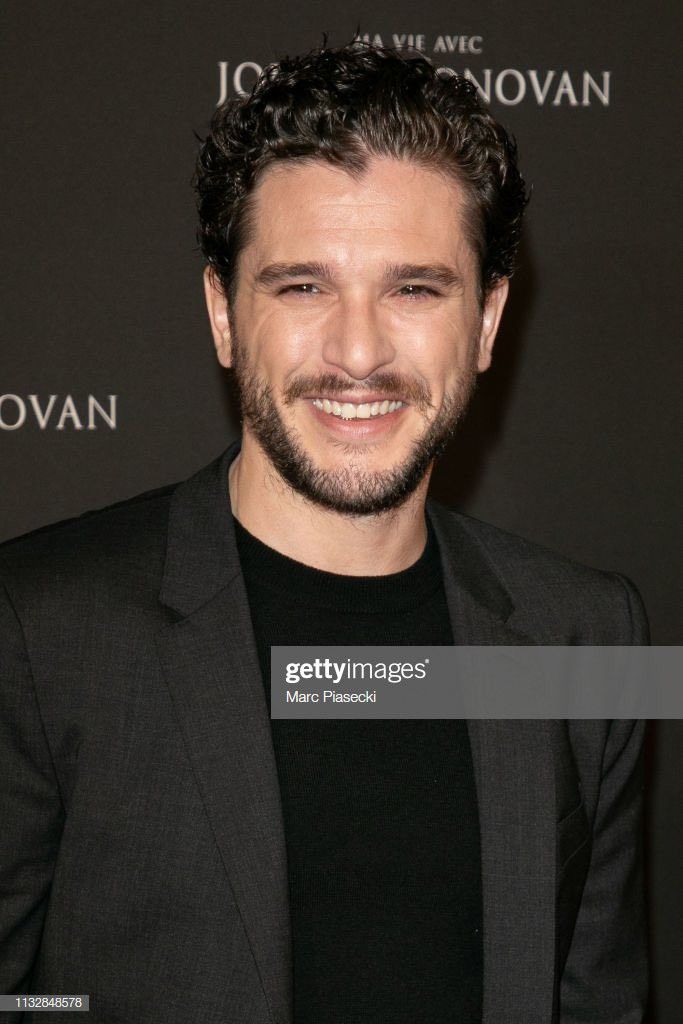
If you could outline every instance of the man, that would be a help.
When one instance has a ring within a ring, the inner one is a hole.
[[[356,44],[268,67],[251,96],[219,107],[200,153],[197,176],[207,305],[219,361],[234,370],[243,416],[243,439],[190,480],[5,544],[0,555],[3,683],[0,977],[4,992],[88,993],[94,1021],[262,1024],[445,1021],[523,1024],[640,1021],[646,992],[640,842],[642,724],[633,722],[269,721],[269,661],[271,644],[646,644],[647,624],[637,591],[624,577],[585,568],[426,499],[430,472],[489,363],[512,272],[526,196],[512,142],[461,77],[440,77],[425,60]]]

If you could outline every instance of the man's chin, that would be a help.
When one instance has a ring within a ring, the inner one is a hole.
[[[351,516],[370,516],[400,508],[418,488],[426,473],[426,467],[399,465],[390,469],[376,470],[362,466],[343,465],[324,468],[318,466],[307,457],[296,462],[274,463],[274,467],[289,486],[297,493],[317,506],[339,514]]]
[[[394,430],[401,421],[408,429],[407,409],[400,413],[388,413],[396,416],[395,427],[381,437],[367,436],[362,428],[358,435],[345,428],[342,437],[321,436],[306,423],[288,427],[274,402],[269,387],[243,382],[240,390],[245,430],[255,439],[263,454],[279,476],[296,493],[319,507],[347,516],[370,516],[400,508],[420,486],[452,433],[464,405],[467,392],[445,400],[437,417],[418,439],[409,440],[410,429]]]

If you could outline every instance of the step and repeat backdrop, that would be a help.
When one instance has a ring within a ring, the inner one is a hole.
[[[677,5],[672,1],[652,8],[637,0],[608,4],[438,0],[428,6],[397,0],[340,5],[324,1],[295,9],[272,0],[122,3],[10,0],[3,8],[2,343],[0,369],[0,540],[185,477],[218,454],[238,434],[239,422],[214,353],[204,305],[191,182],[197,143],[220,100],[249,91],[265,63],[319,45],[325,31],[332,46],[358,35],[384,45],[416,47],[436,64],[468,75],[518,141],[521,167],[533,191],[522,258],[490,372],[482,378],[471,412],[434,478],[436,497],[583,562],[628,574],[638,585],[649,611],[655,644],[681,644],[681,375],[677,211],[681,156],[676,100],[679,81]],[[682,997],[683,732],[680,722],[662,722],[652,731],[649,750],[648,859],[655,974],[652,1021],[679,1022]]]

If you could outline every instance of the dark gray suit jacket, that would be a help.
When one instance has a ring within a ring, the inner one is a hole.
[[[0,549],[0,992],[91,994],[90,1021],[133,1024],[291,1024],[291,962],[285,846],[269,719],[229,511],[227,469],[236,447],[188,481],[6,543]],[[642,722],[472,721],[468,724],[475,769],[482,841],[485,1024],[633,1024],[641,1020],[646,988],[640,833]],[[624,577],[584,568],[474,519],[428,505],[443,555],[446,590],[456,644],[646,644],[647,624],[638,593]]]

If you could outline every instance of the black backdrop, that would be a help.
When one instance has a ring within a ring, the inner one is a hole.
[[[586,563],[625,572],[637,582],[649,609],[655,644],[681,643],[680,344],[675,226],[680,163],[676,4],[498,2],[421,5],[384,0],[341,6],[328,0],[295,10],[276,1],[183,3],[5,0],[3,20],[3,122],[2,253],[3,335],[0,368],[0,539],[189,475],[219,452],[238,430],[206,326],[190,184],[196,142],[222,92],[251,87],[258,64],[317,45],[326,30],[333,45],[347,41],[357,29],[385,43],[411,42],[442,66],[470,72],[490,97],[493,110],[518,137],[523,170],[534,189],[524,253],[490,372],[483,378],[471,414],[434,480],[437,496]],[[682,1020],[683,730],[679,722],[659,723],[651,739],[648,842],[656,996],[654,1018],[661,1024]]]

